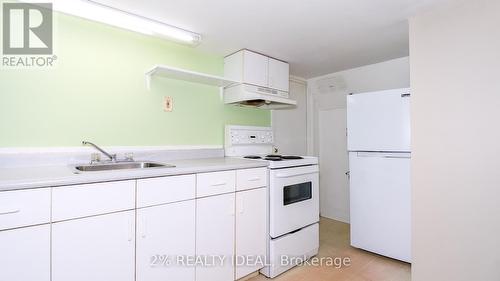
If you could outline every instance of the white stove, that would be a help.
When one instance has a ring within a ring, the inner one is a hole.
[[[265,275],[272,278],[295,266],[297,262],[310,258],[318,253],[319,243],[319,175],[318,161],[317,157],[285,155],[277,155],[274,145],[273,131],[271,127],[232,126],[228,125],[225,130],[225,155],[231,157],[237,157],[268,162],[269,176],[268,203],[268,242],[267,261],[271,264],[260,271]],[[288,259],[282,259],[285,255]],[[295,261],[283,263],[291,260]]]

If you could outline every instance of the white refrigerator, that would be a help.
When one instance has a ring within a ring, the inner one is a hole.
[[[392,90],[349,95],[347,99],[347,132],[349,157],[351,245],[369,251],[382,255],[407,262],[411,262],[411,201],[410,178],[410,89],[396,89]]]

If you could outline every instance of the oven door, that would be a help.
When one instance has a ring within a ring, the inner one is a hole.
[[[319,177],[317,164],[310,166],[290,168],[270,170],[270,237],[275,238],[294,231],[319,221]]]

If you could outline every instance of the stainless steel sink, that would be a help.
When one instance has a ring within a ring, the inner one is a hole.
[[[170,168],[175,167],[175,165],[159,163],[155,162],[139,162],[133,161],[135,162],[124,162],[102,163],[96,164],[80,165],[74,166],[77,172],[82,172],[105,171],[122,170],[129,169],[140,169],[163,168]]]

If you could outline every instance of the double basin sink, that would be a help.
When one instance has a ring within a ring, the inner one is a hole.
[[[73,166],[77,173],[85,172],[106,171],[122,170],[133,169],[139,169],[162,168],[171,168],[175,167],[175,165],[159,163],[155,162],[135,161],[128,162],[115,162],[94,164],[80,165]]]

